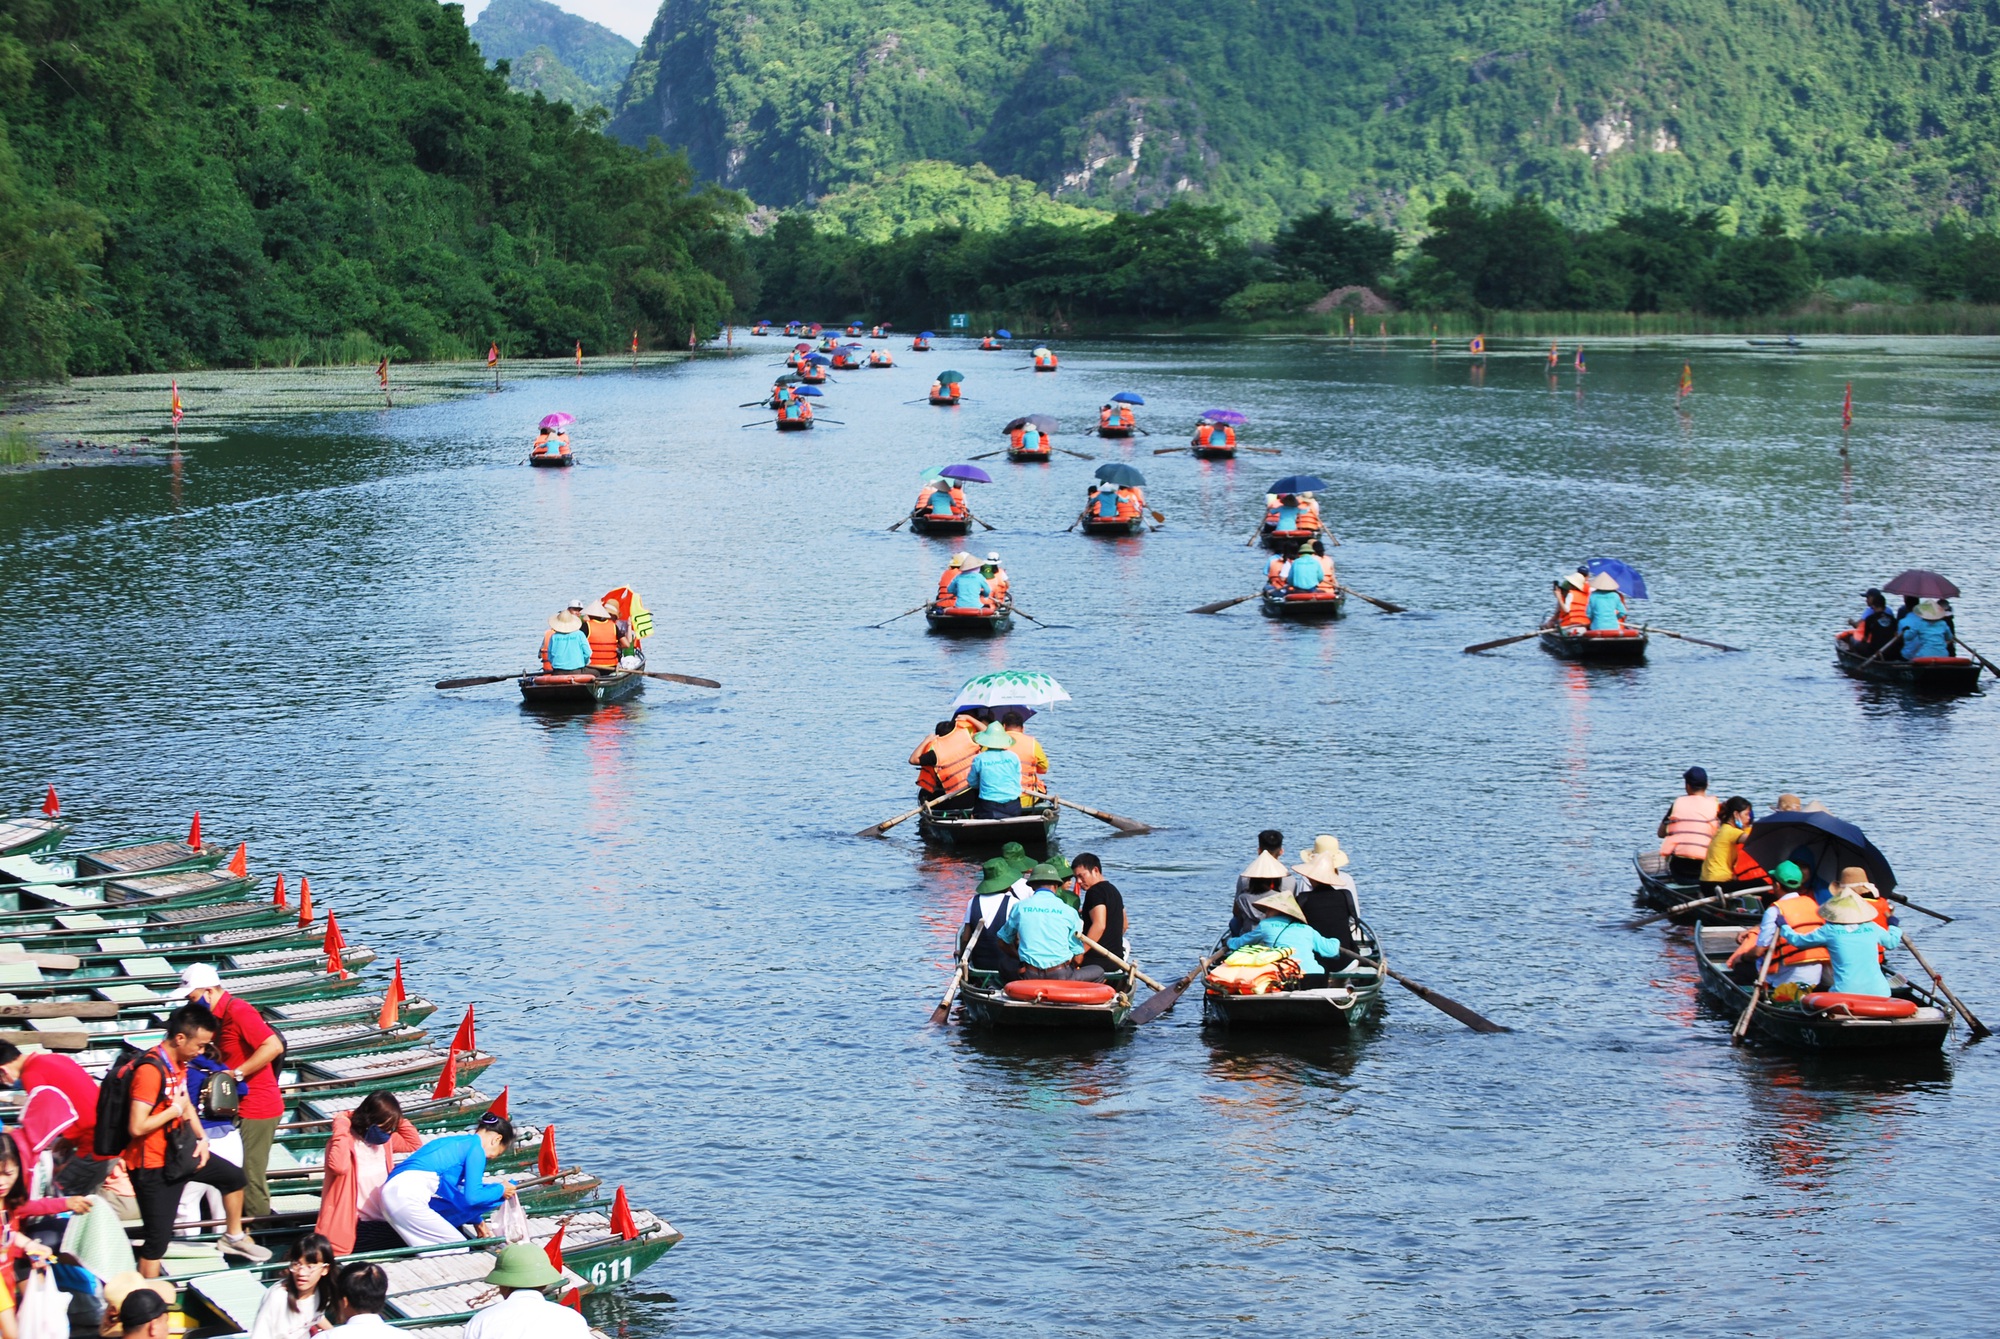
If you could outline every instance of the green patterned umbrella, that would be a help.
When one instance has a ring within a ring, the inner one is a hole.
[[[1051,677],[1043,673],[1007,670],[982,675],[969,680],[955,695],[954,713],[969,706],[1018,707],[1031,711],[1059,701],[1070,700],[1070,695]]]

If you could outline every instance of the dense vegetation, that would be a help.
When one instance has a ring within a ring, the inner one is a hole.
[[[11,318],[0,332],[0,376],[296,361],[309,356],[466,356],[496,338],[511,355],[622,348],[634,326],[650,341],[677,344],[726,317],[746,276],[735,225],[740,199],[695,188],[683,157],[621,146],[567,106],[511,93],[469,42],[459,8],[424,0],[10,0],[0,17],[0,276]]]
[[[540,92],[550,100],[567,102],[579,110],[613,106],[639,48],[610,29],[568,13],[545,0],[492,0],[470,27],[472,37],[489,63],[508,62],[508,85],[520,92]]]
[[[686,145],[697,170],[773,206],[794,204],[913,159],[981,162],[1081,202],[1152,207],[1191,190],[1238,211],[1255,234],[1320,203],[1412,231],[1454,186],[1506,197],[1527,189],[1556,207],[1565,221],[1599,228],[1641,207],[1738,208],[1751,227],[1770,211],[1811,229],[1922,230],[1954,211],[1985,220],[2000,207],[2000,109],[1993,92],[2000,10],[1968,0],[1761,0],[1572,0],[1536,5],[1465,0],[1065,0],[666,0],[622,98],[613,130]]]

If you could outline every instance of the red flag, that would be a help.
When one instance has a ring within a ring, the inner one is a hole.
[[[400,966],[400,959],[398,957],[392,981],[384,994],[382,1007],[378,1019],[378,1027],[384,1030],[392,1029],[400,1024],[404,994]]]
[[[432,1100],[443,1100],[455,1096],[458,1085],[457,1062],[457,1053],[454,1051],[449,1054],[432,1094]]]
[[[556,1148],[556,1127],[551,1124],[544,1127],[538,1156],[537,1171],[539,1176],[552,1177],[559,1171]]]
[[[314,914],[309,879],[302,876],[300,882],[300,906],[298,923],[299,927],[308,927],[314,919]]]
[[[46,816],[55,817],[60,813],[60,801],[55,787],[51,783],[47,789],[47,793],[40,811]]]
[[[582,1312],[580,1289],[572,1287],[564,1296],[562,1300],[562,1305],[578,1312]]]
[[[1847,382],[1842,414],[1842,423],[1843,431],[1851,428],[1853,417],[1852,384]]]
[[[240,842],[238,847],[227,866],[228,871],[233,875],[239,878],[247,877],[247,842]]]
[[[381,387],[386,390],[389,385],[389,360],[385,354],[378,365],[377,372]]]
[[[201,832],[200,813],[196,811],[193,817],[187,840],[188,847],[197,852],[201,851],[203,845]]]
[[[276,877],[274,888],[274,896],[273,905],[278,908],[283,909],[288,907],[286,892],[285,878],[282,872],[279,872]]]
[[[561,1271],[565,1269],[562,1246],[567,1220],[566,1218],[558,1227],[557,1231],[545,1246],[545,1254],[550,1263],[556,1270]]]
[[[635,1239],[639,1234],[622,1184],[617,1188],[610,1217],[609,1228],[628,1241]]]
[[[329,913],[328,922],[323,941],[323,947],[327,960],[327,973],[336,974],[344,980],[349,976],[343,961],[346,946],[334,915]]]
[[[489,367],[496,366],[500,358],[500,354],[496,341],[490,345],[487,357],[487,364]]]
[[[474,1026],[474,1007],[469,1003],[467,1009],[452,1039],[450,1049],[454,1052],[473,1052],[477,1050]]]
[[[171,402],[171,416],[173,423],[177,425],[183,420],[183,406],[176,378],[172,383]]]
[[[508,1102],[509,1089],[504,1086],[502,1092],[488,1108],[487,1114],[500,1118],[508,1118],[510,1114]]]

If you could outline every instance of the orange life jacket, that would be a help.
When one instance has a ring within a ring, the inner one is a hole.
[[[1769,874],[1759,863],[1748,854],[1743,841],[1739,841],[1735,849],[1732,866],[1732,878],[1736,880],[1756,882],[1769,882]]]
[[[1008,732],[1014,741],[1009,750],[1020,760],[1023,788],[1040,794],[1047,788],[1039,782],[1044,774],[1036,758],[1038,742],[1024,730]]]
[[[1796,933],[1804,934],[1820,928],[1825,923],[1816,900],[1805,893],[1794,893],[1781,898],[1775,905],[1779,918]],[[1780,936],[1771,959],[1772,970],[1811,963],[1826,963],[1831,961],[1830,951],[1824,947],[1798,947],[1788,944]]]
[[[1011,582],[1003,571],[988,579],[992,599],[997,603],[1005,603],[1008,598]]]
[[[594,668],[616,669],[619,657],[619,641],[616,622],[610,619],[585,619],[584,628],[590,647],[590,666]]]
[[[1056,357],[1052,354],[1044,356],[1039,356],[1034,359],[1035,366],[1039,368],[1044,367],[1049,367],[1051,368],[1056,366]]]
[[[1670,857],[1676,856],[1703,861],[1720,823],[1720,804],[1715,798],[1704,793],[1683,796],[1673,802],[1668,820],[1666,835],[1659,848],[1659,854]]]
[[[539,656],[544,672],[553,673],[554,669],[548,651],[550,641],[554,633],[552,628],[545,631],[543,640],[539,649]]]
[[[1563,629],[1587,629],[1589,624],[1588,605],[1588,592],[1566,586],[1558,604],[1558,624]]]
[[[1205,448],[1211,445],[1214,429],[1212,425],[1204,424],[1198,426],[1195,432],[1193,444],[1197,447]]]
[[[948,596],[950,584],[965,573],[966,569],[962,567],[948,567],[940,577],[938,583],[938,598],[941,602]]]
[[[1141,515],[1143,500],[1135,489],[1120,487],[1117,492],[1117,518],[1126,521]]]
[[[1289,560],[1281,555],[1273,558],[1267,568],[1267,585],[1276,588],[1283,588],[1288,583]]]
[[[1236,447],[1236,438],[1232,425],[1221,425],[1224,436],[1224,440],[1223,445],[1230,448]]]
[[[913,751],[908,760],[910,764],[919,768],[917,782],[919,790],[934,791],[938,790],[938,774],[934,764],[925,764],[920,762],[921,757],[944,742],[945,736],[933,734],[922,741]]]
[[[1128,427],[1135,425],[1135,412],[1129,404],[1121,404],[1118,419],[1120,425]]]
[[[979,729],[979,723],[962,715],[956,719],[954,729],[945,737],[934,744],[932,750],[937,760],[937,776],[939,788],[946,792],[957,790],[964,785],[973,760],[982,749],[972,739],[972,730],[966,729],[967,724]]]

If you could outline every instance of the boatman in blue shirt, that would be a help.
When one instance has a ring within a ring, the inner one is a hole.
[[[1018,979],[1055,979],[1103,982],[1105,974],[1102,967],[1081,965],[1086,948],[1080,937],[1082,922],[1078,913],[1058,897],[1055,889],[1063,880],[1052,864],[1037,865],[1027,878],[1031,894],[1013,907],[999,931],[1000,939],[1015,947],[1021,963]]]
[[[977,568],[969,568],[951,581],[948,588],[954,607],[960,609],[978,609],[988,606],[991,600],[992,586]]]
[[[1020,817],[1023,813],[1021,799],[1023,791],[1021,759],[1012,751],[1014,740],[1000,724],[990,723],[972,739],[982,749],[967,772],[966,785],[975,788],[974,817],[981,819],[1000,819]]]

